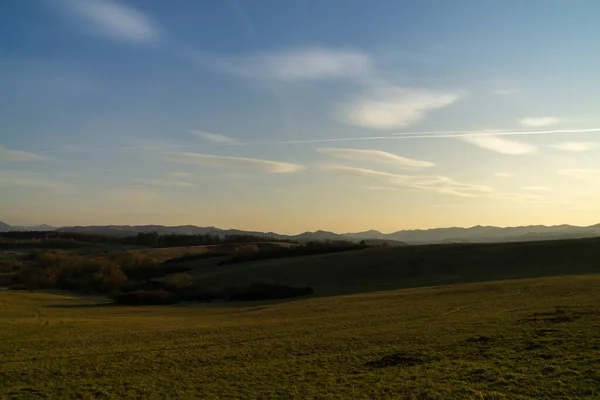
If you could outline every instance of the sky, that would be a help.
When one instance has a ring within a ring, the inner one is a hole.
[[[258,0],[7,0],[0,3],[0,221],[13,225],[187,224],[290,233],[321,229],[344,233],[374,229],[385,232],[450,226],[560,224],[592,225],[600,222],[600,53],[598,49],[600,1],[592,0],[471,1]]]

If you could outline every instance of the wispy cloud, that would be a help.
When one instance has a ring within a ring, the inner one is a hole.
[[[561,119],[554,117],[527,117],[519,120],[519,123],[524,126],[537,128],[554,125],[560,123]]]
[[[291,82],[295,81],[338,78],[351,78],[369,76],[373,61],[371,56],[366,53],[350,49],[334,49],[314,46],[238,56],[220,56],[198,52],[194,54],[194,59],[202,66],[239,77],[246,78],[277,80]]]
[[[526,186],[521,189],[528,191],[540,192],[544,192],[552,190],[548,187],[544,186]]]
[[[366,189],[374,191],[392,191],[397,190],[397,187],[387,186],[367,186]]]
[[[191,130],[190,133],[201,138],[215,143],[224,144],[232,144],[237,142],[237,140],[231,137],[225,135],[214,133],[205,132],[197,130]]]
[[[572,152],[583,152],[592,150],[598,147],[598,143],[592,142],[563,142],[556,144],[550,145],[547,147],[553,148],[557,150]]]
[[[76,18],[76,22],[83,30],[117,40],[139,43],[148,42],[155,42],[161,39],[162,35],[162,31],[147,15],[136,9],[117,2],[112,0],[60,0],[59,4],[66,10]]]
[[[418,175],[403,175],[368,169],[345,166],[322,166],[324,170],[362,178],[371,178],[386,182],[386,186],[377,185],[371,186],[367,186],[367,189],[374,190],[391,190],[395,187],[401,187],[457,196],[464,197],[477,197],[493,199],[540,204],[544,201],[545,197],[539,194],[534,193],[502,192],[496,192],[493,188],[483,185],[464,183],[448,177],[442,176]],[[542,191],[541,187],[529,187],[529,191]]]
[[[600,128],[588,128],[586,129],[539,130],[517,131],[496,130],[474,131],[466,130],[458,131],[429,131],[392,133],[387,136],[372,136],[331,138],[309,139],[298,139],[270,142],[255,142],[241,143],[245,145],[266,145],[289,144],[312,143],[325,143],[380,140],[428,140],[442,138],[454,138],[486,136],[527,136],[571,133],[587,133],[600,132]]]
[[[19,162],[40,161],[44,161],[49,160],[49,158],[35,153],[13,150],[6,149],[6,148],[0,145],[0,162]]]
[[[512,155],[519,155],[532,153],[537,151],[537,146],[527,143],[511,140],[510,140],[495,136],[463,136],[459,138],[461,140],[474,145],[485,149],[503,154]]]
[[[600,183],[600,170],[592,169],[564,169],[558,171],[558,174],[569,177],[585,180],[592,181]]]
[[[173,187],[193,187],[194,185],[188,182],[180,181],[176,181],[164,179],[138,179],[134,181],[134,184],[145,186]]]
[[[169,175],[176,177],[188,178],[195,177],[195,174],[187,172],[173,172]]]
[[[362,168],[353,167],[347,166],[339,166],[335,165],[333,166],[328,165],[320,167],[324,170],[336,172],[348,175],[360,177],[371,177],[392,178],[399,177],[399,175],[385,172]]]
[[[494,190],[486,186],[463,183],[448,177],[427,175],[403,175],[368,169],[345,166],[323,166],[322,169],[352,176],[367,178],[376,178],[385,180],[391,186],[404,187],[428,191],[433,191],[438,193],[469,197],[484,193],[489,193]]]
[[[497,172],[493,174],[494,176],[504,178],[509,178],[514,177],[514,175],[510,173],[502,172]]]
[[[317,151],[335,158],[346,159],[346,160],[370,162],[375,163],[390,164],[405,167],[431,167],[436,164],[427,161],[417,160],[378,150],[358,149],[332,148],[319,148]]]
[[[338,117],[340,121],[351,125],[374,129],[391,129],[404,127],[416,123],[423,119],[427,112],[448,106],[455,102],[461,97],[455,93],[438,92],[418,89],[412,89],[396,87],[388,87],[374,90],[359,97],[347,104],[342,105],[338,111]]]
[[[50,189],[63,192],[70,192],[72,189],[71,185],[51,179],[40,174],[11,170],[0,170],[0,187],[20,187],[40,189]]]
[[[141,206],[146,207],[144,206],[154,205],[160,202],[162,198],[160,194],[151,189],[140,187],[131,186],[129,187],[123,187],[107,189],[102,191],[98,199],[101,200],[102,206],[108,205],[111,206],[123,207],[124,204],[135,204],[136,206],[135,210]]]
[[[503,193],[493,193],[487,196],[492,199],[520,201],[525,202],[536,201],[544,199],[545,197],[539,194],[511,192],[505,192]]]
[[[205,166],[231,168],[235,168],[273,173],[290,173],[297,172],[305,168],[300,165],[290,163],[249,158],[212,155],[196,153],[175,152],[170,154],[165,158],[169,161],[178,162],[189,164]]]
[[[586,133],[591,133],[600,132],[600,128],[589,128],[585,129],[538,130],[516,131],[497,130],[473,131],[468,130],[456,131],[429,131],[392,133],[384,136],[367,136],[308,139],[297,139],[277,141],[235,142],[241,146],[256,146],[298,144],[325,143],[348,142],[360,141],[399,140],[428,140],[444,138],[484,137],[495,136],[493,137],[512,136],[527,136],[561,134]],[[41,153],[49,153],[73,151],[84,151],[88,152],[109,151],[132,150],[152,150],[163,151],[166,149],[186,149],[206,146],[203,144],[177,144],[162,142],[156,144],[108,147],[104,148],[96,147],[70,149],[63,147],[41,151]]]

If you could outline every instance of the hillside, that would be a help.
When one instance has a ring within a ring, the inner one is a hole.
[[[512,243],[480,244],[430,245],[374,248],[341,253],[245,263],[238,265],[222,266],[216,265],[217,261],[203,262],[196,267],[193,263],[188,264],[193,268],[193,274],[208,287],[221,287],[231,285],[246,285],[257,280],[283,284],[313,286],[316,295],[335,295],[424,286],[507,279],[600,272],[600,239],[578,239],[571,240]]]

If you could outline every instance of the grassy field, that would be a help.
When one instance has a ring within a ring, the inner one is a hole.
[[[304,299],[284,303],[187,305],[156,307],[119,307],[107,305],[101,300],[59,294],[0,291],[0,398],[162,399],[283,398],[308,399],[342,398],[487,399],[600,398],[600,275],[584,275],[413,289]]]

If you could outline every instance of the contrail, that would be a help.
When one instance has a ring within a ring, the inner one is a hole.
[[[155,150],[174,149],[198,147],[233,146],[277,145],[284,144],[301,144],[355,141],[384,140],[399,140],[422,139],[449,138],[455,138],[479,136],[496,136],[539,135],[573,133],[589,133],[600,132],[600,128],[588,128],[586,129],[569,129],[553,130],[521,131],[496,130],[480,131],[434,131],[412,132],[395,133],[385,136],[350,137],[278,141],[252,142],[241,142],[222,144],[213,143],[195,144],[177,144],[157,146],[125,146],[105,148],[69,149],[69,148],[40,151],[39,153],[47,153],[77,151],[104,151],[127,150]]]
[[[357,137],[335,138],[314,139],[268,142],[257,142],[239,143],[245,145],[260,144],[264,145],[269,144],[289,144],[334,142],[347,141],[389,140],[423,139],[440,138],[454,138],[478,136],[498,136],[521,135],[539,135],[569,133],[585,133],[600,132],[600,128],[589,128],[587,129],[574,129],[552,130],[530,131],[505,131],[501,130],[479,131],[435,131],[396,133],[386,136]]]

